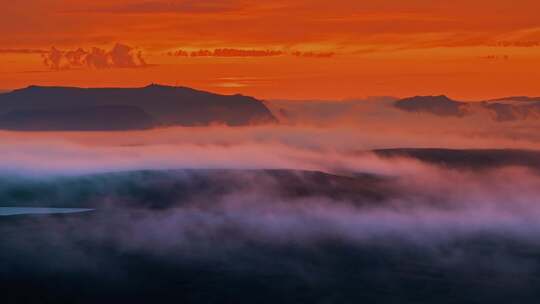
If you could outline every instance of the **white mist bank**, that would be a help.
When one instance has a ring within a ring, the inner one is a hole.
[[[118,132],[1,132],[0,153],[0,172],[9,173],[38,174],[43,173],[70,174],[147,169],[174,169],[181,168],[204,169],[283,169],[316,170],[330,172],[334,170],[373,171],[373,167],[380,169],[384,167],[386,172],[403,170],[410,162],[403,162],[397,159],[389,163],[367,153],[360,157],[357,152],[381,148],[406,147],[471,148],[483,148],[540,149],[540,143],[535,140],[537,132],[523,131],[531,136],[518,136],[513,129],[502,132],[495,130],[489,134],[470,130],[463,132],[457,126],[455,131],[449,131],[455,124],[450,125],[440,130],[435,126],[424,125],[422,130],[408,129],[406,124],[401,127],[392,125],[375,128],[368,126],[339,126],[325,127],[303,126],[266,126],[239,128],[219,126],[190,128],[168,128],[144,131]]]

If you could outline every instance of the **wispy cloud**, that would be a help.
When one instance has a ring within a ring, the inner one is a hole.
[[[45,54],[49,52],[49,51],[41,49],[0,49],[0,54]]]
[[[209,0],[205,1],[191,0],[179,0],[175,1],[148,1],[125,4],[101,7],[85,10],[90,12],[105,13],[132,14],[144,14],[167,13],[211,13],[231,11],[242,7],[242,3],[238,1],[220,0]]]
[[[494,44],[494,46],[501,47],[540,47],[540,41],[499,41]]]
[[[311,51],[305,52],[296,51],[291,53],[292,55],[297,57],[312,58],[329,58],[334,56],[336,54],[333,52],[315,52]]]
[[[259,49],[247,49],[225,48],[220,48],[216,49],[202,49],[194,51],[179,50],[168,52],[168,56],[183,57],[268,57],[288,55],[297,57],[314,58],[329,58],[335,56],[334,52],[296,51],[289,52],[281,50]]]
[[[44,64],[52,70],[61,70],[86,67],[99,69],[114,68],[137,68],[147,66],[141,51],[129,46],[123,44],[117,43],[112,49],[108,50],[102,48],[94,47],[89,50],[81,48],[70,50],[60,50],[53,46],[48,52],[42,54]]]
[[[191,51],[179,50],[172,52],[167,53],[169,56],[186,57],[264,57],[279,56],[284,54],[284,51],[272,50],[248,49],[222,48],[221,48],[211,50],[207,49],[202,49],[195,51]]]
[[[509,60],[510,58],[510,56],[508,55],[487,55],[486,56],[482,56],[478,57],[481,59],[490,60]]]

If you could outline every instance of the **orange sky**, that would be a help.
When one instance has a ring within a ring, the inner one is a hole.
[[[446,94],[452,97],[467,100],[497,97],[505,95],[540,95],[540,0],[463,0],[445,1],[423,0],[325,0],[252,1],[242,0],[22,0],[12,1],[2,0],[3,4],[0,22],[0,89],[18,88],[32,84],[48,85],[103,86],[139,86],[151,83],[176,84],[225,93],[243,93],[262,98],[336,99],[378,95],[404,96],[422,94]]]

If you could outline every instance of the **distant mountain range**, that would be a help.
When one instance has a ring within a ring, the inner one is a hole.
[[[461,117],[482,111],[486,112],[490,115],[497,121],[512,121],[530,119],[540,119],[540,97],[514,96],[478,102],[466,102],[453,100],[443,95],[438,96],[418,96],[401,99],[396,101],[394,105],[399,109],[410,112],[419,112],[428,113],[440,116],[455,117]]]
[[[15,130],[124,130],[146,129],[163,126],[204,126],[212,124],[223,124],[231,126],[239,126],[278,122],[262,101],[244,95],[223,95],[191,89],[192,88],[155,85],[140,88],[89,88],[32,86],[6,93],[0,94],[0,129]]]
[[[470,170],[477,170],[490,169],[504,167],[525,167],[532,170],[540,171],[540,152],[533,150],[505,149],[455,149],[433,148],[393,148],[389,149],[380,149],[372,151],[382,157],[388,158],[401,157],[412,158],[424,162],[449,168],[465,169]]]
[[[356,102],[320,102],[288,103],[286,111],[279,102],[274,107],[274,113],[261,101],[252,97],[240,95],[223,95],[182,87],[157,85],[153,84],[145,87],[135,88],[89,88],[32,86],[9,92],[0,92],[0,129],[24,131],[90,131],[139,130],[170,126],[206,126],[214,124],[220,124],[232,126],[244,126],[279,122],[276,116],[286,120],[293,114],[313,117],[318,120],[331,118],[337,120],[354,106]],[[540,119],[540,97],[514,96],[476,102],[469,102],[454,100],[444,95],[437,96],[416,96],[392,101],[388,104],[403,111],[425,113],[446,117],[463,117],[479,113],[487,114],[498,122]]]
[[[540,95],[539,97],[519,96],[509,96],[511,97],[507,97],[489,100],[489,101],[496,102],[516,101],[519,102],[540,102]]]

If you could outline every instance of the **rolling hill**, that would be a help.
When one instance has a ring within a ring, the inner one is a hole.
[[[231,126],[238,126],[276,122],[276,119],[262,102],[254,98],[241,95],[222,95],[188,88],[157,85],[151,85],[140,88],[89,88],[32,86],[0,95],[0,129],[14,130],[122,130],[145,129],[162,126],[203,126],[213,124],[223,124]]]

